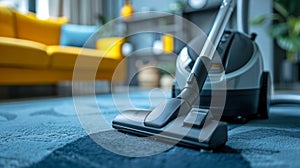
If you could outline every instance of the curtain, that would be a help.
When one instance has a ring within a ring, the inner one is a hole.
[[[103,15],[103,0],[50,0],[49,3],[49,10],[50,16],[52,16],[56,17],[63,16],[68,18],[70,23],[76,24],[87,25],[93,25],[98,23],[98,15]]]

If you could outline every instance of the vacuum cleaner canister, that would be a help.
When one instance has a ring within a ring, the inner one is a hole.
[[[260,118],[264,119],[268,118],[268,114],[270,101],[270,78],[268,72],[263,72],[263,65],[261,53],[255,41],[256,34],[249,36],[240,32],[232,31],[225,31],[217,48],[218,55],[214,57],[213,64],[200,95],[200,104],[201,108],[210,108],[212,98],[216,99],[226,92],[226,97],[224,111],[221,118],[227,121],[244,121],[253,118]],[[196,60],[204,43],[202,37],[194,38],[187,47],[183,48],[177,59],[176,82],[174,82],[173,97],[177,96],[184,86],[190,72],[193,67]],[[212,92],[214,92],[214,97],[212,97]],[[213,107],[216,108],[224,108],[222,107]]]

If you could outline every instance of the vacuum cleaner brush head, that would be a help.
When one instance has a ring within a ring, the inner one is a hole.
[[[119,130],[119,131],[161,141],[174,145],[178,145],[195,149],[205,149],[209,150],[224,146],[227,140],[227,124],[223,122],[219,122],[214,120],[211,120],[203,126],[208,113],[204,111],[199,111],[194,109],[186,116],[180,116],[170,122],[165,126],[160,128],[148,126],[145,126],[144,121],[151,111],[135,110],[124,111],[114,119],[112,127]],[[208,136],[203,136],[206,132]]]

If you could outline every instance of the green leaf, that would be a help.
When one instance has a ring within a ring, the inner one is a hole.
[[[294,30],[299,36],[300,33],[300,19],[298,19],[295,25]]]
[[[278,23],[280,24],[273,25],[270,29],[270,35],[275,38],[284,37],[282,36],[287,36],[289,31],[289,25],[286,23]]]
[[[274,3],[274,7],[277,12],[278,10],[278,14],[279,13],[283,16],[287,18],[289,16],[289,12],[287,10],[281,3],[275,2]]]
[[[286,50],[288,51],[299,52],[300,50],[300,37],[296,36],[294,37],[285,37],[277,38],[277,43],[281,48]]]
[[[292,31],[295,35],[299,35],[300,31],[300,17],[290,17],[288,21],[289,26],[290,26]]]
[[[266,19],[266,16],[264,15],[259,15],[261,16],[257,16],[253,18],[250,22],[251,25],[255,26],[260,25],[264,23]]]

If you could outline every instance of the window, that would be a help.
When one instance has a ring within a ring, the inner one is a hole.
[[[9,6],[23,13],[27,13],[29,11],[28,0],[0,0],[0,4],[7,6]],[[49,0],[36,0],[36,11],[37,17],[42,18],[40,19],[45,19],[49,18]]]
[[[0,0],[0,4],[7,6],[9,6],[19,11],[24,13],[28,12],[28,1],[26,0]]]
[[[41,19],[45,19],[49,18],[49,0],[36,0],[36,7],[37,17]]]

